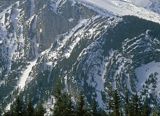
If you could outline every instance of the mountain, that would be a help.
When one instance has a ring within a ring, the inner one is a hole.
[[[90,105],[94,96],[96,99],[100,108],[104,109],[106,108],[107,100],[110,99],[109,93],[112,88],[118,90],[122,98],[125,93],[125,90],[129,90],[130,95],[136,93],[143,98],[146,94],[151,100],[151,104],[160,105],[160,87],[159,83],[160,79],[160,10],[159,6],[160,2],[155,0],[128,0],[1,0],[0,3],[0,92],[0,103],[1,109],[7,110],[14,101],[17,95],[25,100],[31,97],[35,105],[42,100],[47,111],[46,115],[49,115],[50,109],[54,103],[54,91],[56,87],[56,83],[60,80],[62,83],[64,91],[66,91],[72,95],[73,99],[82,92]]]

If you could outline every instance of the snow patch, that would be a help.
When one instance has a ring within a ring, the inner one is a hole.
[[[54,96],[51,96],[43,105],[46,110],[46,114],[45,112],[44,116],[52,116],[53,115],[53,111],[54,105],[56,101]]]
[[[139,67],[135,69],[135,73],[137,77],[138,80],[137,87],[136,86],[137,90],[141,90],[143,87],[143,86],[148,78],[149,78],[150,75],[153,74],[157,72],[158,74],[159,79],[157,80],[159,80],[158,83],[160,80],[160,62],[156,62],[154,61],[147,64],[144,64]],[[160,89],[159,90],[160,92]]]
[[[141,7],[145,7],[143,8],[148,7],[153,3],[149,0],[120,0],[123,1],[134,4],[135,5]]]
[[[2,42],[4,41],[0,40],[0,44],[4,43]]]
[[[26,69],[23,73],[21,77],[20,78],[18,85],[18,87],[22,90],[23,90],[26,84],[25,84],[27,79],[29,76],[30,72],[31,72],[33,67],[36,65],[37,59],[36,57],[36,59],[30,62],[29,63],[29,64]]]
[[[71,18],[67,20],[70,22],[73,22],[74,20],[75,19]]]
[[[43,30],[42,29],[41,27],[39,31],[41,34]]]

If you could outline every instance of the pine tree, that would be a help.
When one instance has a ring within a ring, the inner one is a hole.
[[[130,106],[129,102],[129,98],[128,91],[127,89],[125,96],[125,116],[128,116],[129,114],[129,104]]]
[[[160,109],[159,111],[160,108],[156,106],[155,107],[154,109],[153,107],[152,114],[151,116],[160,116]]]
[[[160,116],[160,107],[156,105],[152,110],[152,116]]]
[[[46,112],[41,103],[36,107],[35,115],[38,116],[44,116],[45,112]]]
[[[140,115],[139,106],[139,98],[137,94],[133,96],[133,109],[134,115],[139,116]]]
[[[92,107],[92,116],[98,116],[97,106],[98,106],[96,101],[94,97]]]
[[[79,104],[78,102],[78,107],[77,116],[84,116],[84,108],[85,104],[84,101],[84,96],[82,95],[80,95]]]
[[[12,116],[11,111],[6,111],[8,112],[5,112],[3,116]]]
[[[139,96],[136,94],[132,96],[130,101],[129,102],[129,106],[128,104],[129,109],[128,112],[129,110],[128,115],[131,116],[136,116],[134,115],[138,116],[141,116],[141,108]]]
[[[149,116],[150,114],[150,108],[148,104],[148,100],[147,97],[144,103],[143,108],[142,116]]]
[[[159,116],[158,112],[157,111],[153,111],[152,114],[152,116]]]
[[[113,114],[113,109],[114,105],[113,101],[114,103],[113,99],[110,99],[108,104],[109,106],[108,105],[109,109],[108,110],[109,116],[112,116]]]
[[[66,98],[63,99],[66,101],[66,109],[65,107],[66,111],[65,110],[66,113],[65,112],[66,115],[67,116],[74,116],[74,108],[72,104],[71,96],[66,94]]]
[[[23,116],[24,112],[24,106],[23,108],[24,105],[23,100],[22,102],[18,96],[14,104],[13,105],[12,107],[11,105],[11,114],[13,114],[15,116]]]
[[[91,115],[87,110],[86,108],[85,110],[85,102],[84,97],[81,93],[79,100],[78,101],[77,111],[77,115],[75,116],[87,116]]]
[[[108,89],[107,93],[108,91],[108,97],[106,102],[107,104],[107,112],[108,110],[107,114],[110,116],[113,116],[114,102],[114,97],[113,99],[114,95],[114,90],[112,86],[112,84],[107,85],[109,86]]]
[[[114,107],[113,112],[114,116],[120,116],[120,98],[116,89],[114,92],[113,100],[114,98]]]
[[[34,109],[30,98],[29,101],[27,105],[27,116],[34,116]]]
[[[134,108],[132,98],[129,103],[129,108],[128,106],[129,109],[128,116],[134,116]]]
[[[66,93],[62,93],[62,88],[60,83],[58,83],[56,88],[55,95],[56,103],[55,103],[53,112],[54,116],[73,116],[74,115],[72,103],[71,98],[71,96]]]
[[[59,81],[56,86],[55,92],[55,96],[54,94],[56,101],[56,102],[54,106],[53,115],[55,116],[64,115],[63,110],[64,110],[63,105],[62,94],[61,90],[62,90],[61,84]]]

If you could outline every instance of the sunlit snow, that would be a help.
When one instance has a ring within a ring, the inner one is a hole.
[[[140,0],[141,2],[136,1],[138,0],[134,0],[134,4],[130,2],[125,2],[128,0],[79,0],[83,3],[88,5],[86,6],[92,6],[103,9],[116,15],[122,16],[131,15],[136,16],[143,19],[149,20],[155,22],[160,23],[160,15],[157,13],[151,11],[144,8],[142,7],[145,6],[147,5],[145,4],[149,4],[149,1],[147,0],[145,3]],[[97,10],[95,7],[94,10]],[[141,7],[137,6],[140,5]]]
[[[18,86],[20,89],[23,89],[25,86],[26,81],[29,76],[29,75],[32,70],[33,66],[35,66],[37,61],[37,59],[36,59],[32,61],[31,61],[29,65],[28,65],[26,69],[23,73],[20,79]]]
[[[160,62],[156,62],[154,61],[147,64],[144,64],[137,68],[136,68],[135,72],[138,79],[137,88],[137,90],[141,90],[143,86],[144,85],[146,80],[148,79],[150,75],[157,72],[158,74],[157,78],[158,76],[160,79]],[[159,78],[158,80],[160,80]]]

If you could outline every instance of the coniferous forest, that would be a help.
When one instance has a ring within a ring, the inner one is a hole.
[[[146,96],[146,99],[142,101],[144,102],[141,101],[139,96],[137,94],[130,96],[129,95],[127,91],[125,95],[123,100],[121,100],[120,95],[117,90],[113,90],[111,93],[111,98],[106,105],[108,108],[103,110],[99,108],[95,98],[93,99],[91,104],[90,105],[87,103],[83,94],[81,94],[76,98],[77,100],[73,102],[72,97],[69,93],[68,95],[67,93],[62,91],[61,86],[58,85],[55,92],[55,99],[56,101],[52,110],[52,116],[160,116],[160,109],[158,106],[154,107],[150,105],[149,104],[149,98],[148,100]],[[35,108],[34,106],[31,99],[28,100],[27,103],[23,101],[20,97],[17,97],[15,101],[11,106],[11,107],[10,111],[4,112],[4,116],[44,116],[46,112],[45,108],[43,107],[42,103],[39,103]]]
[[[0,0],[0,116],[160,116],[160,0]]]

